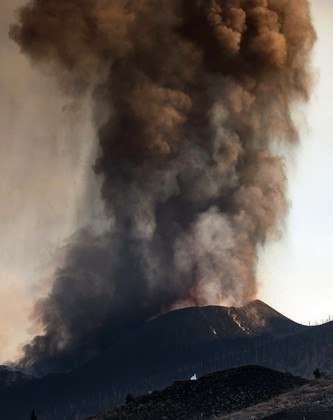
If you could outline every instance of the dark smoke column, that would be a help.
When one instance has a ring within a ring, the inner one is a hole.
[[[97,116],[107,110],[108,118],[99,129],[100,155],[94,170],[104,178],[102,193],[111,228],[100,237],[88,231],[80,232],[69,247],[66,264],[58,270],[50,295],[36,305],[35,316],[45,333],[35,338],[26,348],[21,364],[39,373],[69,369],[108,347],[112,341],[149,318],[168,309],[186,305],[225,304],[242,305],[256,296],[257,247],[277,235],[287,211],[286,178],[283,158],[271,153],[274,142],[295,143],[299,137],[290,112],[295,103],[308,100],[312,72],[308,65],[309,55],[315,39],[307,0],[34,0],[19,11],[19,23],[11,27],[11,36],[34,62],[53,70],[65,91],[77,96],[84,90],[93,88]]]

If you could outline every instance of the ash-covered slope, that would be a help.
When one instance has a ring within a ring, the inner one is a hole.
[[[142,327],[126,337],[124,343],[131,340],[137,344],[143,346],[145,341],[149,339],[150,347],[152,341],[156,340],[156,344],[160,343],[162,338],[164,344],[177,347],[178,345],[189,346],[196,345],[202,342],[214,342],[224,340],[252,339],[260,337],[275,338],[282,337],[305,329],[307,328],[292,321],[279,313],[261,301],[257,300],[241,308],[231,307],[210,306],[201,308],[197,307],[187,308],[171,312],[145,323]]]
[[[33,378],[32,376],[16,370],[4,365],[0,365],[0,390],[7,387],[15,386],[19,386],[25,383]]]
[[[311,381],[310,383],[274,398],[251,407],[234,412],[230,415],[222,417],[227,420],[262,419],[279,420],[302,420],[306,419],[311,420],[333,420],[333,375],[326,375],[325,377],[315,381]]]
[[[262,342],[248,347],[245,352],[238,351],[232,355],[227,364],[238,365],[256,363],[279,370],[289,371],[294,374],[308,377],[312,377],[313,370],[317,367],[326,372],[333,372],[333,322],[329,322],[325,324],[309,328],[292,335],[270,342]]]
[[[127,388],[135,390],[151,388],[155,389],[166,385],[176,379],[183,379],[192,375],[194,365],[198,373],[203,374],[216,370],[213,366],[205,365],[206,361],[222,357],[226,357],[248,347],[271,342],[284,337],[295,334],[308,328],[298,324],[290,320],[260,301],[255,301],[241,308],[212,306],[200,308],[187,308],[171,312],[150,321],[121,340],[108,351],[72,372],[71,377],[78,381],[84,381],[88,376],[93,382],[98,371],[98,387],[109,386],[111,377],[116,381],[126,382]]]
[[[167,419],[204,419],[227,414],[239,409],[249,407],[263,401],[284,393],[296,387],[299,387],[309,382],[301,378],[257,366],[248,366],[207,375],[196,381],[189,381],[177,382],[164,390],[160,391],[138,398],[134,401],[123,406],[91,418],[91,420],[98,420],[125,419],[130,420]]]
[[[207,307],[201,308],[188,308],[171,312],[147,322],[140,328],[136,330],[117,343],[105,353],[67,374],[49,375],[39,380],[31,381],[20,394],[20,405],[15,404],[18,394],[9,390],[0,395],[0,417],[17,420],[26,417],[26,413],[35,407],[40,418],[47,417],[53,419],[59,419],[76,414],[80,416],[92,414],[102,409],[122,402],[125,395],[129,391],[139,395],[155,389],[163,388],[176,380],[187,379],[194,373],[193,368],[200,375],[217,370],[209,361],[230,355],[255,343],[271,342],[309,328],[293,322],[260,301],[255,301],[242,308]]]
[[[187,308],[171,312],[145,323],[144,325],[127,336],[105,353],[84,366],[85,373],[90,369],[95,372],[101,370],[102,365],[105,376],[105,366],[112,366],[112,372],[119,371],[122,375],[136,372],[137,375],[148,374],[152,375],[157,374],[161,376],[166,371],[174,372],[180,368],[183,370],[197,361],[201,362],[222,355],[233,353],[254,343],[269,342],[306,330],[307,328],[288,319],[261,301],[257,300],[241,308],[212,306],[200,308]]]

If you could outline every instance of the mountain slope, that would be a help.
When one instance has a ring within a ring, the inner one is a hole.
[[[3,391],[0,396],[0,416],[10,419],[24,418],[32,408],[36,408],[41,418],[43,413],[53,419],[61,419],[70,413],[86,415],[96,412],[101,409],[121,402],[128,391],[138,394],[164,387],[178,379],[185,379],[192,375],[194,367],[198,367],[197,374],[205,374],[217,369],[205,362],[221,357],[226,358],[232,354],[251,345],[271,342],[307,329],[285,317],[260,301],[256,301],[242,308],[207,307],[203,308],[188,308],[171,312],[147,322],[141,327],[121,340],[105,353],[67,374],[49,375],[42,379],[30,381],[20,393],[20,404],[16,405],[18,394],[10,390]]]
[[[150,395],[143,396],[130,403],[91,418],[91,420],[98,420],[125,419],[129,420],[168,419],[196,419],[222,415],[257,404],[262,401],[266,400],[306,384],[307,380],[290,375],[257,366],[249,366],[203,376],[196,381],[185,381],[176,383],[162,391],[155,392]]]
[[[242,308],[228,308],[215,306],[200,308],[188,308],[171,312],[145,323],[142,327],[127,336],[105,353],[84,365],[84,376],[91,372],[92,377],[96,371],[102,372],[99,378],[100,384],[104,379],[107,383],[111,375],[132,376],[132,382],[137,382],[136,378],[151,375],[158,375],[166,378],[154,386],[164,386],[167,381],[172,381],[175,376],[167,377],[167,372],[174,372],[180,369],[184,370],[197,362],[201,363],[221,355],[225,356],[255,343],[269,342],[308,329],[292,321],[277,312],[262,302],[256,301]],[[83,369],[79,368],[72,374],[81,377]],[[190,370],[184,376],[190,375]]]
[[[333,321],[319,326],[312,327],[294,334],[269,343],[261,343],[255,346],[249,346],[245,353],[241,354],[233,355],[233,363],[239,364],[248,363],[256,363],[276,369],[283,369],[302,376],[311,377],[313,372],[316,367],[320,367],[320,369],[329,372],[333,372]]]
[[[0,390],[4,388],[5,388],[13,386],[19,386],[25,383],[33,378],[31,375],[28,375],[4,365],[0,365]]]
[[[308,384],[284,394],[278,396],[268,401],[263,402],[251,407],[234,412],[230,415],[223,417],[226,420],[241,420],[254,418],[257,419],[266,419],[287,420],[285,419],[298,420],[310,419],[313,420],[333,420],[333,375],[329,375],[319,380],[312,381]]]

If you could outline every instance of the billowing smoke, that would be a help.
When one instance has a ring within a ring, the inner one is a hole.
[[[43,326],[44,334],[35,338],[26,348],[21,364],[40,373],[69,369],[105,349],[116,339],[149,318],[174,307],[223,303],[240,305],[256,297],[257,247],[277,235],[288,208],[284,160],[272,152],[273,142],[295,143],[299,135],[291,116],[294,103],[307,100],[311,86],[311,72],[308,63],[315,37],[307,0],[35,0],[19,11],[19,23],[11,28],[11,36],[32,59],[44,69],[55,72],[66,94],[79,95],[92,87],[95,104],[96,126],[99,130],[100,154],[94,169],[104,179],[102,193],[111,228],[102,236],[88,230],[78,233],[69,245],[66,264],[57,271],[52,290],[47,298],[39,301],[35,309],[36,320]]]

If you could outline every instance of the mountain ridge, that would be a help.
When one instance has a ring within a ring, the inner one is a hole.
[[[265,349],[267,345],[274,347],[274,343],[290,339],[315,328],[301,325],[289,319],[260,301],[254,301],[241,308],[212,306],[197,308],[186,308],[173,311],[148,321],[118,342],[104,353],[66,374],[50,374],[43,378],[30,380],[17,395],[16,390],[6,389],[0,393],[0,417],[17,420],[26,418],[26,413],[33,408],[37,409],[38,417],[59,420],[72,415],[85,416],[93,414],[107,407],[120,404],[128,392],[139,395],[154,389],[164,388],[176,380],[189,379],[195,371],[200,376],[214,371],[226,369],[246,364],[260,364],[250,358],[258,353],[258,349]],[[237,354],[246,359],[251,359],[249,363],[245,363]],[[20,401],[19,407],[15,402],[19,395]],[[298,347],[292,351],[299,351]]]

